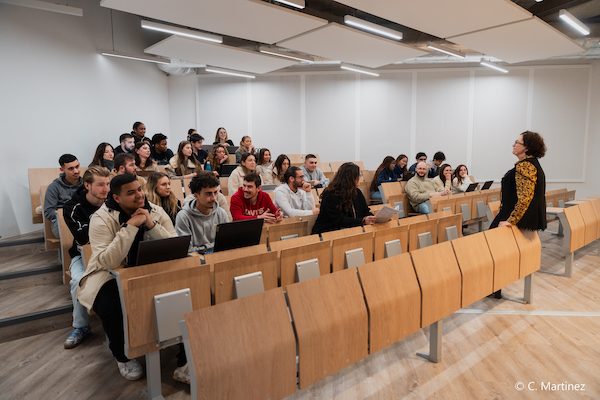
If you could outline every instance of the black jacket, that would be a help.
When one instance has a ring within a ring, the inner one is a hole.
[[[89,222],[92,214],[99,208],[89,203],[86,198],[86,192],[84,185],[81,185],[76,191],[71,199],[63,207],[63,213],[65,221],[74,238],[73,245],[69,250],[69,255],[73,258],[78,255],[77,245],[82,246],[89,243]]]
[[[362,191],[357,189],[356,194],[353,201],[354,207],[347,212],[345,212],[337,208],[341,200],[334,192],[330,191],[326,192],[323,196],[320,207],[320,211],[312,230],[312,234],[319,234],[323,232],[338,230],[342,228],[348,228],[362,225],[362,219],[366,216],[373,215],[370,210],[363,195]]]

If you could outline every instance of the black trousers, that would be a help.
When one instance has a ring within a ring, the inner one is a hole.
[[[93,305],[93,311],[100,317],[105,332],[108,337],[110,350],[117,361],[121,362],[125,362],[129,361],[124,352],[124,339],[123,316],[121,306],[120,298],[116,281],[113,279],[103,285],[97,295]]]

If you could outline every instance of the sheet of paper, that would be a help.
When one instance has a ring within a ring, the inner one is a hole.
[[[401,212],[398,210],[388,206],[385,206],[379,210],[375,216],[376,218],[376,223],[383,223],[388,221],[395,215],[399,214]]]

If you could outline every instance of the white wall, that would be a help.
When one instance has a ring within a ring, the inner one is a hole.
[[[32,225],[27,168],[58,167],[58,157],[64,153],[74,153],[84,167],[88,165],[98,144],[104,140],[117,145],[119,134],[131,131],[132,123],[138,120],[145,123],[149,134],[169,130],[169,100],[167,78],[154,64],[101,56],[97,49],[112,49],[111,12],[92,1],[70,1],[69,5],[83,8],[85,16],[81,18],[0,3],[0,111],[0,131],[4,153],[0,159],[1,180],[0,191],[0,235],[7,237],[40,229],[40,225]],[[116,50],[141,53],[150,43],[140,36],[139,18],[113,11],[114,41]]]
[[[598,95],[600,84],[599,63],[582,65],[512,67],[509,74],[503,74],[483,68],[443,68],[385,71],[378,77],[367,77],[348,72],[305,72],[275,73],[253,79],[204,75],[197,77],[197,103],[199,119],[213,136],[217,126],[225,126],[235,144],[244,135],[251,135],[256,147],[268,147],[273,154],[317,152],[322,161],[363,160],[367,168],[375,169],[386,155],[408,154],[411,164],[417,151],[425,151],[430,159],[437,150],[444,151],[451,165],[465,164],[478,180],[494,179],[497,183],[516,160],[512,154],[512,144],[521,132],[528,129],[541,132],[548,146],[547,156],[541,160],[547,175],[548,188],[567,187],[579,190],[581,195],[591,194],[597,178],[589,161],[598,145],[599,122],[597,118],[600,101]]]

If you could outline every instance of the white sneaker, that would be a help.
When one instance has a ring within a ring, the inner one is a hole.
[[[187,363],[182,367],[178,367],[174,372],[173,378],[178,381],[181,382],[185,383],[190,384],[190,378],[188,365]]]
[[[125,363],[119,362],[117,360],[118,367],[121,374],[125,379],[130,380],[137,380],[143,377],[143,373],[142,368],[138,362],[134,359],[133,359]]]

